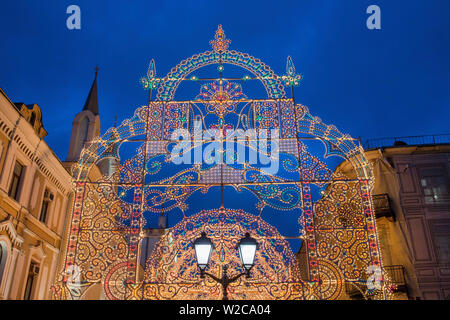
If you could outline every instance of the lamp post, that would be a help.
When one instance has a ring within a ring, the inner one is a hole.
[[[223,272],[222,279],[206,272],[205,270],[209,262],[213,248],[211,240],[207,237],[205,232],[203,232],[200,237],[194,241],[194,246],[197,263],[201,273],[201,279],[206,275],[222,285],[223,295],[223,300],[228,300],[227,289],[228,285],[236,281],[244,275],[250,278],[250,271],[253,266],[257,247],[257,243],[255,239],[251,238],[249,233],[246,233],[245,237],[238,243],[238,250],[241,262],[245,270],[246,271],[233,277],[229,278],[227,274],[228,267],[226,264],[223,268]]]

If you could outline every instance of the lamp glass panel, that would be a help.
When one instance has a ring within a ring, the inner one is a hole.
[[[254,261],[256,250],[256,244],[244,244],[240,243],[239,249],[241,260],[245,268],[249,268],[254,265]]]
[[[205,244],[201,243],[203,244],[195,244],[195,248],[197,259],[197,263],[202,267],[206,267],[206,266],[209,262],[210,253],[211,249],[211,244]]]

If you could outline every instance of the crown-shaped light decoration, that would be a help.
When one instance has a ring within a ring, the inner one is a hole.
[[[210,43],[214,51],[220,53],[227,51],[228,47],[231,42],[231,40],[227,39],[221,25],[219,25],[217,30],[215,34],[215,39],[210,41]]]
[[[142,77],[139,82],[143,85],[144,89],[156,89],[158,85],[161,81],[161,79],[157,78],[156,77],[156,69],[154,60],[153,58],[150,62],[149,67],[147,73],[147,77]]]
[[[286,71],[287,75],[283,75],[281,78],[284,83],[285,86],[298,86],[301,79],[302,79],[302,75],[296,74],[294,65],[290,56],[288,56],[287,61],[286,67]]]

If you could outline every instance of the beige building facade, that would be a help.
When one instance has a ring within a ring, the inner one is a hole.
[[[12,102],[0,88],[0,299],[50,299],[50,287],[53,283],[58,261],[66,218],[70,205],[72,191],[71,177],[58,158],[44,140],[47,133],[42,124],[42,114],[38,104],[28,105]]]
[[[374,209],[377,217],[376,222],[383,263],[386,273],[397,286],[399,290],[395,297],[405,299],[439,300],[450,299],[450,144],[408,144],[401,142],[393,146],[371,149],[366,151],[366,156],[373,166],[373,172],[375,180],[373,194]],[[338,170],[345,172],[350,172],[349,164],[345,162],[339,166]]]
[[[97,72],[85,103],[81,111],[75,115],[72,125],[71,139],[67,141],[69,147],[66,161],[61,162],[44,140],[47,133],[43,126],[41,108],[36,104],[13,103],[0,88],[0,299],[25,300],[51,299],[52,295],[51,288],[55,281],[56,276],[61,270],[63,255],[61,254],[67,244],[67,234],[70,227],[69,222],[73,199],[72,169],[78,162],[82,149],[91,141],[100,135],[100,118],[98,112],[97,81]],[[117,161],[104,162],[101,169],[95,164],[89,174],[89,179],[98,180],[106,172],[110,172]]]

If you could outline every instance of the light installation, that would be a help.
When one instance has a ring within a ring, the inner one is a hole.
[[[355,287],[365,299],[389,299],[392,292],[388,277],[383,273],[371,197],[373,181],[371,168],[358,141],[312,115],[306,106],[296,103],[293,94],[302,77],[296,73],[291,57],[287,58],[286,75],[278,76],[262,61],[248,54],[229,49],[230,42],[220,25],[214,39],[210,41],[213,50],[197,54],[179,63],[165,77],[157,78],[155,62],[151,61],[147,75],[139,81],[149,92],[149,104],[136,109],[134,115],[86,146],[73,170],[74,199],[63,263],[56,283],[52,288],[55,299],[80,299],[95,286],[100,286],[105,299],[222,299],[221,285],[202,275],[198,267],[194,246],[195,240],[206,235],[213,245],[207,271],[220,279],[225,269],[233,277],[245,271],[236,248],[246,235],[256,240],[258,248],[254,259],[251,278],[242,277],[227,287],[228,299],[348,299],[346,288]],[[235,147],[250,153],[255,146],[265,145],[265,149],[257,151],[257,155],[278,163],[277,170],[267,171],[260,164],[247,160],[239,161],[237,153],[214,149],[199,161],[187,162],[174,161],[201,154],[213,144],[222,146],[238,130],[255,134],[232,140]],[[301,254],[294,255],[287,237],[279,232],[276,218],[269,223],[263,218],[276,213],[295,221]],[[152,220],[170,215],[177,221],[172,227],[160,229],[159,237],[148,257],[145,252],[153,238],[148,236]],[[110,157],[121,160],[111,175],[95,179],[91,173],[96,164]],[[200,90],[193,100],[174,100],[178,87],[185,83],[200,85]],[[261,83],[267,94],[266,99],[249,99],[242,89],[251,81]],[[354,169],[350,176],[337,171],[326,162],[330,159],[346,160]],[[226,193],[242,194],[255,200],[255,204],[245,206],[226,197]],[[221,194],[214,209],[203,208],[203,202],[189,203],[192,198],[209,200],[217,195]],[[241,76],[224,78],[224,73],[230,65],[245,72]],[[279,135],[261,142],[261,131],[276,129]],[[202,77],[195,74],[203,69],[211,70],[212,65],[218,77]],[[209,139],[197,139],[198,125],[210,135]],[[182,142],[172,138],[178,129],[188,134]],[[291,98],[286,97],[285,87],[290,88]],[[280,152],[273,152],[273,142]],[[318,142],[323,151],[316,152]],[[211,138],[211,131],[219,138]],[[190,214],[190,208],[199,210]]]

